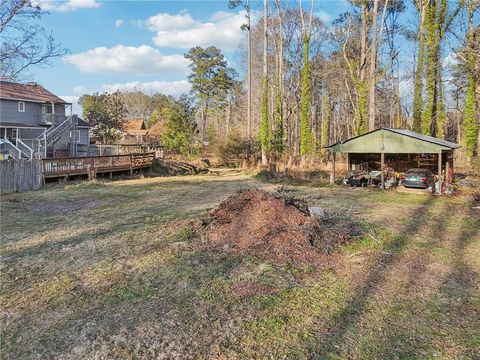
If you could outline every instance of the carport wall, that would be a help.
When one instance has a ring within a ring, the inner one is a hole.
[[[453,150],[460,147],[459,145],[454,143],[428,136],[404,129],[395,129],[381,128],[359,136],[328,146],[327,149],[333,153],[333,166],[331,180],[335,181],[335,153],[376,154],[380,154],[381,162],[381,167],[384,168],[385,160],[385,154],[437,154],[437,165],[440,182],[442,182],[442,171],[445,167],[447,182],[453,180]],[[383,173],[382,173],[382,188],[384,184]]]

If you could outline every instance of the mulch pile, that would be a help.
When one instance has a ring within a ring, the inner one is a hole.
[[[308,210],[305,206],[301,206],[284,196],[272,194],[263,190],[253,189],[239,191],[225,200],[215,209],[211,212],[209,217],[198,230],[202,241],[202,245],[207,246],[210,250],[225,253],[249,254],[263,259],[281,263],[290,262],[298,264],[312,263],[313,264],[324,263],[328,254],[332,252],[338,243],[348,241],[344,236],[337,236],[336,231],[332,231],[321,219],[310,216]]]

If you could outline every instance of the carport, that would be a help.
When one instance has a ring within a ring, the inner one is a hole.
[[[412,167],[425,168],[437,172],[441,190],[444,179],[450,185],[453,180],[454,169],[453,158],[453,151],[461,146],[451,142],[404,129],[381,128],[326,147],[333,155],[331,183],[335,181],[335,171],[336,153],[347,153],[348,169],[360,167],[367,171],[374,170],[384,170],[387,165],[400,172]],[[385,186],[384,171],[381,173],[381,188]]]

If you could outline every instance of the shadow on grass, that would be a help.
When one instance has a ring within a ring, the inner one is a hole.
[[[437,199],[428,196],[412,215],[411,219],[391,243],[384,247],[385,253],[378,259],[365,280],[357,286],[354,294],[336,315],[329,320],[328,333],[316,339],[317,343],[308,345],[312,358],[327,359],[354,358],[380,358],[385,359],[431,357],[446,350],[448,346],[452,346],[460,357],[475,358],[479,356],[480,321],[478,315],[478,298],[476,304],[473,292],[477,287],[479,280],[478,274],[464,260],[465,247],[478,238],[480,225],[471,208],[460,215],[456,213],[462,205],[452,201],[446,201],[440,209],[435,204]],[[401,279],[392,278],[394,269],[403,272],[398,274]],[[419,243],[417,239],[427,231],[428,235]],[[448,269],[447,274],[441,273],[442,267]],[[388,286],[396,286],[393,292]],[[435,256],[445,256],[441,260]]]
[[[309,351],[312,357],[320,359],[333,358],[355,357],[355,355],[350,353],[348,348],[347,341],[350,337],[355,336],[353,333],[363,314],[367,311],[369,302],[381,288],[387,280],[387,277],[391,269],[401,258],[402,252],[409,246],[411,239],[410,237],[416,234],[428,217],[430,208],[435,202],[435,198],[430,196],[423,199],[422,204],[418,206],[411,219],[404,227],[402,231],[392,241],[385,245],[383,253],[375,263],[365,280],[356,287],[354,294],[343,308],[340,309],[331,319],[327,327],[328,333],[316,340],[315,344],[311,344]]]

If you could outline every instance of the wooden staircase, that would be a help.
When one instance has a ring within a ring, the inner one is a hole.
[[[9,156],[15,159],[21,159],[22,157],[22,151],[18,148],[11,142],[7,139],[5,138],[1,138],[0,141],[0,148],[4,153],[8,153]]]
[[[45,155],[48,157],[53,157],[53,147],[55,143],[60,139],[62,135],[68,131],[74,130],[74,134],[77,129],[78,123],[78,115],[71,115],[64,121],[58,125],[51,127],[45,131],[45,133],[36,138],[36,142],[39,144],[35,150],[38,157],[44,157]]]

